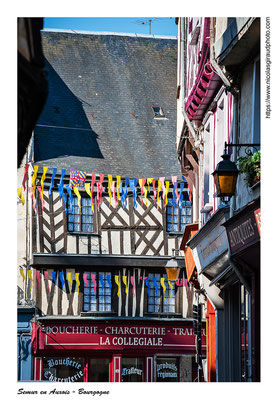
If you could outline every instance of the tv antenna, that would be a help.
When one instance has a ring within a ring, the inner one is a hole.
[[[151,23],[155,20],[159,19],[161,17],[156,17],[158,18],[153,18],[145,20],[137,20],[136,23],[139,24],[144,25],[148,23],[149,25],[149,33],[151,36]]]

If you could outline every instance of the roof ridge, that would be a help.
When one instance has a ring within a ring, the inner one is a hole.
[[[117,36],[138,37],[147,38],[152,39],[150,38],[159,39],[168,39],[177,40],[177,36],[157,35],[142,34],[132,33],[119,32],[99,31],[85,31],[81,30],[65,29],[47,28],[43,28],[42,32],[52,32],[65,33],[76,34],[97,35],[101,35],[105,36],[106,35]]]

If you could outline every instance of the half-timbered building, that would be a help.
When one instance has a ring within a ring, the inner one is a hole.
[[[33,321],[32,342],[32,353],[34,365],[34,379],[56,381],[108,381],[112,382],[191,381],[195,378],[194,350],[195,346],[192,324],[193,291],[186,279],[184,259],[178,251],[185,225],[191,222],[191,194],[186,182],[182,181],[175,148],[176,124],[176,68],[177,46],[176,38],[104,33],[45,30],[41,32],[49,89],[47,102],[34,131],[33,140],[26,162],[19,171],[19,181],[26,179],[26,205],[19,204],[18,303],[34,302],[37,312]],[[173,281],[167,279],[165,266],[174,254],[180,266],[180,277]],[[76,191],[72,184],[73,171],[83,171],[85,185]]]

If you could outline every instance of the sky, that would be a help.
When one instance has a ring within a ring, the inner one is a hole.
[[[177,36],[178,32],[178,27],[175,23],[175,18],[173,17],[113,17],[106,18],[104,17],[90,18],[82,17],[84,18],[75,17],[77,18],[67,17],[44,17],[44,28],[61,29],[68,29],[90,31],[97,31],[120,32],[126,33],[149,34],[149,20],[151,20],[151,35]]]

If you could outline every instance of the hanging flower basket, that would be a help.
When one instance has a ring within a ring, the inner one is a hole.
[[[261,155],[260,150],[256,152],[248,154],[247,155],[243,157],[239,157],[237,161],[237,165],[239,169],[240,174],[245,174],[245,175],[244,179],[247,185],[247,186],[251,187],[260,180],[261,172]]]

